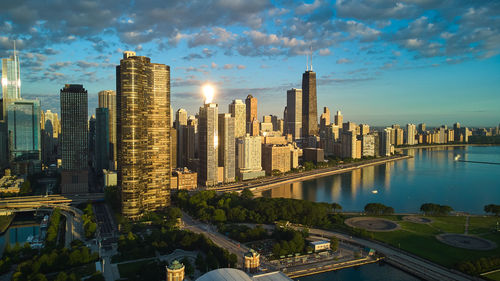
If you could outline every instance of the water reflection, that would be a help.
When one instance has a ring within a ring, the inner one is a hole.
[[[349,172],[292,184],[285,184],[261,193],[265,197],[282,197],[324,202],[338,202],[347,210],[361,210],[365,204],[372,202],[379,202],[393,207],[398,211],[417,211],[422,203],[431,202],[450,205],[457,210],[480,213],[484,205],[494,203],[491,198],[500,198],[500,184],[496,178],[500,171],[500,166],[475,164],[454,161],[455,155],[461,155],[462,159],[469,159],[475,161],[483,161],[500,162],[500,147],[472,147],[444,147],[407,150],[414,158],[367,167]],[[377,193],[371,192],[377,189]]]

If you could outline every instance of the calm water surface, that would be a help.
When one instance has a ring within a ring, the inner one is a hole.
[[[454,161],[455,155],[460,155],[462,160],[493,162],[500,163],[500,146],[467,146],[463,147],[448,147],[412,149],[406,151],[415,158],[359,169],[349,172],[291,184],[285,184],[261,193],[265,197],[281,197],[303,199],[319,202],[336,202],[342,205],[344,210],[358,211],[363,209],[366,204],[372,202],[379,202],[392,207],[399,212],[415,212],[419,210],[421,204],[428,202],[449,205],[456,210],[474,213],[483,213],[483,207],[487,204],[498,203],[500,196],[500,165],[496,165],[460,162]],[[372,193],[375,189],[379,193]]]
[[[421,280],[389,265],[385,264],[368,264],[360,267],[343,269],[305,277],[296,278],[295,281],[416,281]]]

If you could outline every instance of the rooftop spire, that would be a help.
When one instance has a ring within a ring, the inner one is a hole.
[[[14,57],[16,57],[16,42],[15,38],[13,42],[14,50]]]
[[[307,51],[306,53],[306,71],[310,70],[309,69],[309,57]]]
[[[313,64],[312,66],[313,56],[312,46],[311,44],[310,49],[311,59],[310,70],[313,71]]]

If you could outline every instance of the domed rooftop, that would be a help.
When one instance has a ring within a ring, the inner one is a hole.
[[[231,268],[223,268],[214,270],[208,272],[196,279],[196,281],[219,281],[217,280],[224,281],[252,281],[252,279],[243,271],[237,269]]]

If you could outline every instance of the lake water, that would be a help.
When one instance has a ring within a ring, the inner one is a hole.
[[[367,167],[340,174],[289,184],[281,185],[260,194],[265,197],[282,197],[308,200],[318,202],[337,202],[347,211],[361,211],[367,203],[378,202],[392,207],[398,212],[417,212],[423,203],[434,203],[448,205],[458,211],[463,211],[473,213],[483,213],[484,205],[500,203],[500,165],[460,162],[453,160],[459,154],[461,160],[492,162],[500,163],[500,146],[466,146],[458,147],[419,148],[404,151],[415,158],[387,163],[381,165]]]
[[[305,277],[295,278],[295,281],[368,281],[417,281],[421,279],[415,277],[386,264],[368,264],[360,267],[350,268],[313,275]]]

